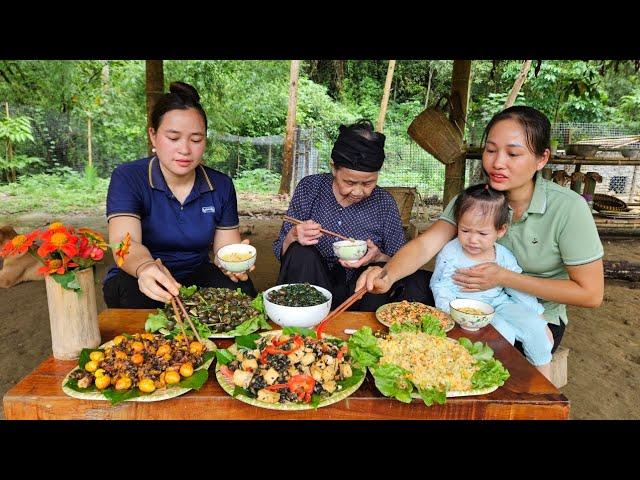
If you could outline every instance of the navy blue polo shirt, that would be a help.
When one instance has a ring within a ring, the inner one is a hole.
[[[167,185],[161,170],[158,158],[154,156],[120,165],[113,171],[108,191],[106,212],[107,220],[119,216],[130,216],[140,219],[142,228],[142,242],[149,250],[154,259],[158,257],[180,283],[208,259],[208,253],[216,229],[234,229],[239,227],[236,192],[230,177],[218,171],[202,165],[197,166],[193,189],[181,205]],[[105,281],[117,274],[119,270],[115,265],[105,276]]]

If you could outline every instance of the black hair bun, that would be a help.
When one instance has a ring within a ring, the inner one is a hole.
[[[173,93],[191,99],[196,103],[200,102],[200,97],[196,89],[192,86],[183,82],[177,81],[171,83],[169,88],[171,93]]]

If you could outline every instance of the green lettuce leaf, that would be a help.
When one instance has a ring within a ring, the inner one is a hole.
[[[352,376],[346,379],[336,382],[337,384],[341,386],[343,390],[350,387],[355,385],[363,378],[365,374],[365,370],[360,369],[356,368],[352,368]]]
[[[138,397],[143,393],[137,388],[132,388],[128,390],[118,391],[113,388],[109,388],[102,391],[103,395],[110,401],[113,406],[124,401],[130,399]]]
[[[257,317],[253,317],[250,319],[245,321],[232,330],[223,333],[227,335],[232,336],[244,336],[252,333],[260,329],[259,318]]]
[[[467,338],[463,337],[458,339],[458,341],[461,345],[465,347],[474,358],[479,361],[487,361],[493,358],[493,351],[488,345],[483,343],[479,341],[474,343],[473,343]]]
[[[495,386],[502,386],[509,377],[510,375],[508,371],[498,359],[491,359],[480,361],[480,370],[476,371],[471,380],[474,388],[483,388]]]
[[[311,399],[309,405],[316,409],[319,407],[319,403],[321,402],[322,398],[322,396],[318,394],[313,394],[311,397]],[[305,403],[303,402],[295,402],[298,403]]]
[[[316,338],[316,332],[312,329],[301,327],[295,327],[287,326],[289,327],[284,327],[283,332],[284,335],[288,335],[297,334],[301,335],[303,337],[307,337]]]
[[[421,319],[422,323],[422,332],[427,334],[436,336],[445,337],[446,334],[438,319],[434,316],[429,314],[425,314]]]
[[[382,355],[382,351],[377,344],[377,340],[370,327],[366,326],[353,333],[348,342],[350,354],[355,363],[363,367],[371,366],[376,364]]]
[[[256,398],[256,397],[252,395],[250,391],[241,387],[237,386],[236,385],[233,391],[232,396],[235,397],[239,395],[243,395],[248,397],[251,398]]]
[[[191,285],[193,286],[187,287],[184,286],[180,287],[179,292],[180,296],[184,298],[188,298],[192,296],[197,290],[198,287],[195,285]]]
[[[236,346],[241,347],[251,350],[256,349],[256,341],[262,337],[258,334],[250,334],[236,337]]]
[[[204,384],[208,378],[208,370],[203,368],[194,372],[193,375],[179,382],[177,385],[184,388],[191,388],[197,390],[201,388]]]
[[[218,363],[222,364],[220,365],[225,365],[229,363],[235,359],[235,355],[231,353],[228,349],[219,349],[215,351],[216,358]]]
[[[401,367],[387,363],[382,365],[370,368],[375,381],[375,385],[382,394],[388,397],[393,397],[402,402],[409,403],[412,401],[411,393],[414,387],[412,383],[405,376],[410,373]]]
[[[154,314],[149,314],[144,327],[146,332],[155,332],[163,328],[167,328],[170,324],[169,320],[166,315],[162,309],[157,309],[157,312]]]
[[[444,404],[446,400],[446,391],[440,391],[433,388],[429,389],[422,390],[418,388],[417,390],[419,395],[427,406],[431,406],[433,403]]]
[[[418,325],[412,322],[393,322],[389,328],[390,333],[394,334],[404,332],[418,332],[419,330]]]
[[[78,360],[78,365],[83,371],[86,364],[86,363],[90,361],[90,354],[95,351],[105,352],[104,351],[106,350],[102,349],[94,349],[84,348],[80,353]]]
[[[265,313],[263,295],[265,295],[261,292],[256,296],[251,303],[252,306],[261,313],[263,314]]]
[[[208,362],[211,358],[216,357],[216,353],[217,349],[215,350],[210,350],[205,352],[202,357],[204,363]]]

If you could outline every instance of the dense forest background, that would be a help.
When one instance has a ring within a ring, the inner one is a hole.
[[[103,191],[114,165],[146,156],[146,131],[145,62],[128,60],[44,61],[0,60],[0,190],[11,196],[19,187],[36,188],[43,183],[53,189],[57,185],[65,191],[80,187]],[[222,165],[237,157],[232,174],[240,188],[277,189],[281,149],[268,152],[275,160],[266,167],[264,153],[251,144],[235,144],[220,139],[226,136],[255,137],[275,136],[284,134],[288,97],[289,61],[187,61],[165,60],[164,65],[165,91],[171,81],[180,80],[190,83],[198,89],[208,115],[210,134],[206,156],[208,164]],[[534,61],[516,102],[539,108],[554,122],[606,123],[618,126],[631,133],[640,133],[640,79],[637,61],[570,60]],[[377,120],[388,64],[387,60],[303,60],[298,90],[297,125],[314,130],[316,138],[325,138],[328,143],[336,136],[338,124],[365,118]],[[449,91],[452,61],[400,60],[396,65],[384,130],[389,145],[396,141],[408,142],[407,127],[414,117]],[[519,61],[474,61],[466,139],[478,142],[483,127],[491,116],[501,109],[523,62]],[[89,128],[91,139],[91,166],[88,148]],[[64,182],[79,182],[75,187]]]

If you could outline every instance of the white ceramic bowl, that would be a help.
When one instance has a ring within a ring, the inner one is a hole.
[[[461,328],[471,331],[476,331],[490,323],[495,314],[494,308],[488,304],[477,300],[469,299],[456,299],[450,302],[450,314],[454,321],[459,324]],[[479,315],[463,312],[458,309],[466,307],[476,309],[483,312],[483,314]]]
[[[217,253],[217,257],[222,267],[223,268],[229,271],[237,273],[246,271],[252,266],[253,266],[256,260],[257,254],[256,248],[248,244],[230,244],[232,245],[227,245],[219,249]],[[225,256],[232,253],[244,253],[242,254],[250,253],[252,256],[246,260],[236,261],[223,260]]]
[[[277,290],[290,284],[285,284],[272,287],[266,290],[263,294],[264,305],[267,316],[274,322],[283,327],[287,326],[309,328],[313,327],[320,323],[330,312],[332,300],[332,294],[327,290],[319,286],[311,285],[326,296],[328,300],[322,304],[305,307],[297,307],[280,305],[273,303],[268,300],[268,294],[272,291]]]
[[[346,261],[357,261],[365,255],[368,249],[367,242],[363,240],[356,240],[352,241],[348,240],[340,240],[332,244],[335,255],[339,258]]]

